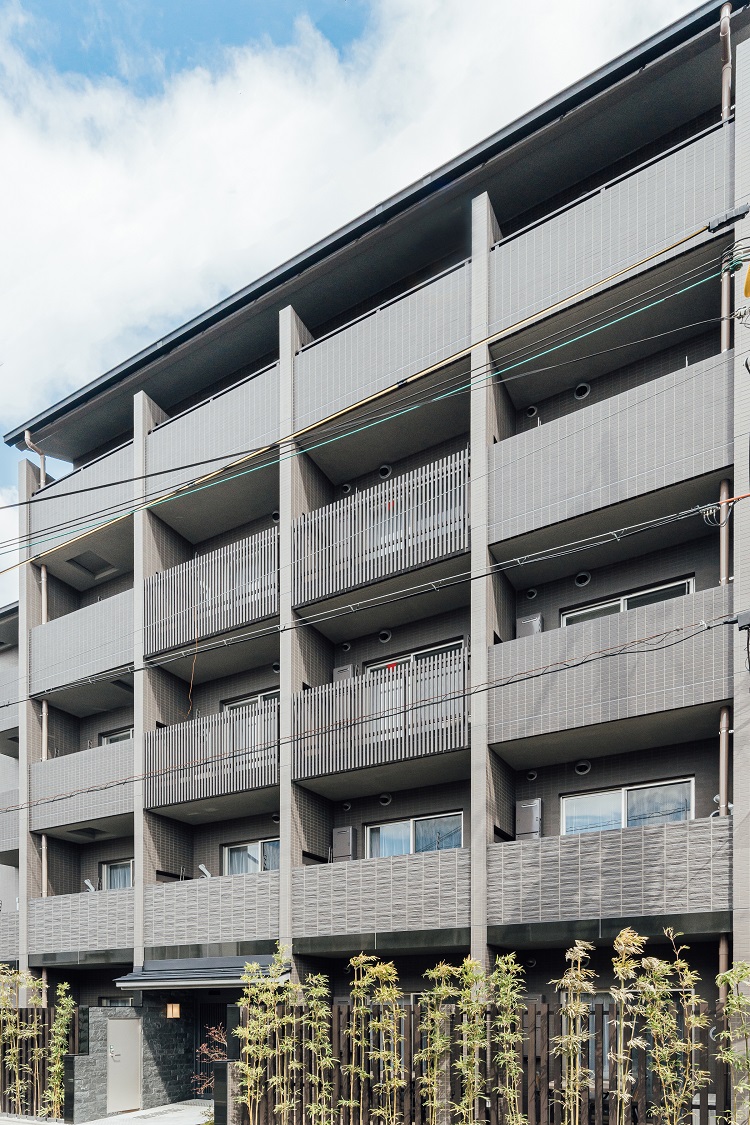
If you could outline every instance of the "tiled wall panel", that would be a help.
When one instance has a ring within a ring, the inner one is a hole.
[[[133,659],[133,593],[132,589],[34,628],[31,632],[31,692],[35,693],[48,690],[130,664]]]
[[[488,924],[501,925],[578,919],[726,911],[731,909],[732,817],[724,817],[607,832],[579,834],[491,845],[488,850]]]
[[[134,771],[133,742],[129,740],[111,745],[93,747],[76,753],[32,764],[30,781],[31,805],[29,817],[31,831],[38,831],[62,825],[133,812],[133,778]]]
[[[15,851],[19,845],[19,812],[18,808],[19,798],[18,788],[0,793],[0,851]]]
[[[61,951],[105,950],[114,948],[127,949],[133,947],[133,889],[105,892],[69,894],[29,900],[29,952],[33,954]]]
[[[0,912],[0,959],[17,959],[19,952],[19,938],[18,934],[19,916],[17,911],[4,911]]]
[[[490,329],[496,332],[581,291],[703,227],[710,218],[724,211],[725,160],[723,131],[716,129],[650,164],[592,193],[588,197],[526,231],[498,244],[490,255]]]
[[[469,341],[470,272],[467,264],[463,263],[441,277],[386,305],[327,337],[304,348],[295,359],[295,421],[298,426],[328,415],[444,359],[467,346]]]
[[[80,532],[83,521],[88,526],[110,518],[112,514],[128,508],[132,505],[135,492],[133,477],[133,446],[131,442],[50,484],[35,494],[30,510],[30,530],[32,535],[38,535],[50,528],[50,539],[44,543],[44,547],[59,546]],[[104,504],[108,510],[107,515],[96,515]],[[66,523],[69,527],[59,527]]]
[[[726,586],[600,619],[558,629],[493,647],[490,656],[490,680],[499,685],[490,692],[489,711],[490,741],[495,744],[540,734],[727,699],[731,694],[730,630],[726,625],[708,630],[700,623],[717,621],[732,612],[732,590]],[[603,658],[588,660],[589,654],[602,654]],[[621,654],[607,653],[628,646]]]
[[[733,449],[731,435],[732,357],[732,352],[703,361],[496,444],[490,452],[490,540],[497,542],[727,466],[732,464]]]
[[[293,871],[293,920],[295,937],[307,937],[325,935],[466,927],[469,923],[470,871],[470,853],[466,848],[447,851],[304,867]]]
[[[146,945],[171,945],[236,941],[278,937],[278,912],[279,880],[277,871],[255,875],[219,877],[148,886],[144,888],[144,921]]]

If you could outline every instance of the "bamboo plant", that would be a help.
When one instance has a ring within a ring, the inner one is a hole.
[[[365,1125],[365,1092],[372,1077],[369,1056],[370,1041],[369,1034],[369,1023],[373,984],[372,969],[378,958],[362,953],[352,958],[349,963],[353,976],[350,988],[350,1019],[346,1034],[349,1041],[350,1060],[341,1066],[341,1071],[348,1079],[349,1084],[348,1097],[340,1099],[340,1107],[358,1111],[358,1125]]]
[[[487,975],[481,963],[467,956],[459,967],[457,974],[456,1005],[461,1017],[462,1050],[453,1067],[461,1079],[461,1096],[459,1101],[453,1105],[457,1120],[462,1125],[471,1125],[476,1120],[482,1120],[479,1104],[482,1091],[482,1079],[481,1066],[488,1044],[486,1009],[487,1005]]]
[[[553,1048],[556,1056],[562,1057],[564,1065],[564,1082],[562,1106],[563,1114],[563,1125],[581,1125],[581,1104],[584,1092],[588,1090],[592,1077],[590,1070],[583,1065],[583,1056],[588,1047],[590,1036],[589,1030],[590,998],[594,991],[593,983],[597,975],[589,967],[590,953],[595,947],[590,943],[577,940],[565,955],[568,966],[561,979],[550,981],[562,995],[561,1012],[563,1023],[563,1033],[553,1039]]]
[[[495,1007],[495,1014],[491,1024],[491,1045],[499,1082],[496,1088],[506,1125],[526,1125],[527,1117],[522,1113],[521,1090],[523,1068],[520,1050],[523,1040],[524,976],[523,967],[518,962],[514,952],[497,957],[495,967],[489,977],[490,995]]]
[[[370,969],[374,1009],[370,1023],[371,1033],[370,1058],[376,1063],[378,1079],[374,1085],[378,1095],[378,1101],[372,1108],[371,1116],[386,1125],[400,1125],[401,1117],[399,1107],[400,1095],[406,1084],[403,1061],[403,1015],[402,998],[397,971],[392,962],[377,961]]]
[[[730,969],[716,977],[716,983],[719,989],[726,989],[723,1026],[716,1036],[720,1046],[716,1056],[729,1067],[731,1079],[731,1121],[737,1125],[748,1125],[750,1118],[750,993],[750,962],[736,961]]]
[[[447,1097],[446,1089],[449,1085],[450,1050],[451,1044],[451,1017],[452,1005],[455,999],[455,984],[456,968],[442,961],[423,975],[431,982],[431,987],[422,994],[420,1029],[422,1044],[414,1059],[416,1066],[422,1069],[418,1081],[426,1112],[426,1125],[441,1125]]]
[[[235,1032],[241,1042],[239,1067],[242,1095],[240,1100],[246,1105],[250,1125],[259,1125],[261,1105],[272,1068],[275,1049],[274,1037],[277,1026],[278,987],[288,967],[287,951],[278,946],[267,974],[258,963],[247,963],[243,976],[243,989],[239,1003],[243,1016]]]
[[[329,982],[327,977],[321,974],[307,975],[304,986],[305,1010],[304,1025],[309,1062],[308,1075],[310,1094],[305,1108],[312,1125],[334,1125],[334,1115],[332,1071],[339,1061],[334,1058],[331,1037],[331,1007],[329,997]]]
[[[612,960],[615,983],[610,990],[614,1008],[614,1030],[613,1040],[610,1044],[609,1058],[614,1080],[614,1088],[610,1087],[610,1096],[614,1103],[615,1115],[613,1125],[630,1125],[628,1108],[632,1100],[632,1091],[634,1080],[632,1068],[633,1052],[646,1046],[645,1039],[639,1034],[638,1019],[640,1011],[637,979],[646,942],[645,938],[627,926],[619,932],[614,942],[615,955]]]
[[[70,993],[70,986],[64,982],[57,985],[54,1014],[50,1035],[49,1050],[47,1062],[47,1083],[43,1098],[44,1114],[55,1119],[61,1118],[64,1104],[64,1057],[68,1050],[69,1038],[75,1010],[75,1003]]]

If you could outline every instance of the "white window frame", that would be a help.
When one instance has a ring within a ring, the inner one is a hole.
[[[627,794],[633,791],[654,788],[666,785],[690,783],[690,807],[687,821],[695,819],[695,777],[677,777],[657,780],[649,782],[597,790],[589,790],[564,794],[560,799],[560,835],[585,835],[586,833],[574,832],[566,833],[565,804],[566,800],[589,796],[603,795],[619,792],[621,801],[621,823],[619,829],[603,829],[602,831],[612,830],[616,831],[628,828],[627,819]]]
[[[264,868],[261,866],[263,858],[263,845],[270,843],[280,843],[280,837],[268,837],[225,845],[222,848],[222,875],[229,875],[229,864],[228,862],[230,850],[237,849],[248,848],[257,845],[259,854],[259,862],[258,873],[275,869]]]
[[[134,739],[134,728],[132,727],[123,727],[100,733],[100,746],[113,745]]]
[[[280,688],[275,688],[228,700],[222,701],[220,705],[222,713],[229,713],[243,708],[256,707],[270,699],[280,699]]]
[[[400,665],[413,665],[418,659],[435,653],[453,651],[461,651],[464,646],[464,638],[458,638],[438,644],[416,649],[401,655],[370,662],[364,665],[364,671],[366,675],[372,672],[396,667]]]
[[[134,888],[134,859],[129,859],[115,860],[102,862],[101,867],[101,882],[103,890],[115,892]],[[108,885],[109,872],[112,867],[117,867],[129,864],[130,870],[130,886],[126,888],[110,888]]]
[[[627,612],[627,602],[630,598],[671,589],[684,584],[687,588],[685,594],[679,596],[687,596],[695,592],[695,579],[693,575],[689,577],[677,579],[654,586],[649,586],[634,590],[620,596],[610,598],[584,605],[579,605],[568,610],[560,611],[561,627],[577,623],[576,618],[580,615],[594,610],[607,608],[611,606],[619,606],[618,613]]]
[[[423,816],[407,817],[392,821],[384,821],[366,826],[366,835],[367,845],[366,850],[367,858],[383,858],[381,857],[373,857],[371,851],[371,830],[386,827],[390,824],[399,824],[408,821],[410,826],[410,850],[407,854],[411,855],[418,854],[432,854],[425,852],[415,853],[415,829],[416,823],[451,816],[459,816],[461,825],[461,841],[456,848],[462,848],[464,836],[463,810],[450,810],[437,814],[432,814]]]

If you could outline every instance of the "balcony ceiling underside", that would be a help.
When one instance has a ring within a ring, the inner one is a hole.
[[[279,791],[278,786],[207,798],[202,800],[157,807],[149,809],[149,813],[190,824],[201,824],[278,812],[279,806]]]
[[[351,436],[329,441],[335,431],[324,428],[307,436],[300,442],[311,458],[334,484],[340,484],[374,470],[383,464],[397,461],[461,435],[469,432],[469,393],[461,392],[432,403],[428,400],[466,382],[469,369],[468,362],[464,360],[443,367],[437,372],[377,400],[361,410],[353,412],[338,421],[337,426],[343,433],[351,431]],[[427,403],[414,409],[415,405],[422,402]]]
[[[536,404],[583,381],[590,381],[712,329],[718,332],[720,309],[720,283],[718,277],[611,324],[623,315],[650,304],[663,295],[688,286],[719,269],[719,261],[727,240],[725,235],[624,282],[609,287],[589,299],[548,317],[492,346],[492,354],[515,408]],[[582,339],[567,344],[582,333]],[[600,325],[611,325],[595,332]]]
[[[5,865],[17,868],[19,867],[19,852],[17,848],[4,851],[0,851],[0,865]],[[2,903],[0,899],[0,909],[2,909]]]
[[[278,617],[273,617],[227,632],[218,637],[200,639],[197,658],[191,646],[169,653],[150,658],[148,664],[157,666],[187,682],[201,683],[247,670],[269,666],[269,688],[273,686],[278,673],[273,673],[270,666],[279,659],[279,646]]]
[[[536,768],[583,758],[589,759],[718,737],[720,708],[722,701],[685,708],[679,708],[588,726],[577,727],[495,744],[491,747],[512,768],[517,770]]]
[[[19,756],[19,733],[17,725],[0,732],[0,753],[17,760]]]
[[[46,693],[46,697],[50,705],[79,718],[107,712],[111,710],[133,706],[133,674],[131,669],[124,669],[120,672],[108,672],[106,678],[99,678]]]
[[[48,572],[79,591],[88,590],[119,575],[133,572],[133,522],[132,517],[120,521],[113,525],[92,531],[74,542],[55,547],[53,537],[59,534],[52,529],[48,533],[40,532],[34,543],[34,553],[41,556],[38,561],[47,565]],[[93,552],[111,566],[98,578],[71,561],[85,552]],[[81,530],[92,523],[106,518],[106,514],[81,520]],[[97,506],[107,507],[106,490],[102,490],[98,495]],[[51,514],[55,506],[51,500],[46,506],[49,518],[56,522]]]
[[[65,825],[48,827],[38,826],[34,831],[43,831],[49,836],[81,845],[94,844],[113,839],[134,836],[133,815],[130,813],[85,820]]]
[[[152,509],[156,516],[191,543],[198,543],[261,517],[269,515],[279,507],[279,480],[277,463],[256,469],[251,459],[218,478],[216,483],[160,504]],[[190,475],[199,475],[201,469],[192,470]],[[213,466],[207,465],[204,472],[210,472]],[[258,465],[264,464],[264,458],[259,458]],[[237,473],[245,474],[230,480]]]
[[[577,940],[588,940],[598,945],[611,942],[626,926],[651,939],[664,939],[664,929],[671,926],[678,934],[688,936],[691,943],[716,941],[718,934],[732,932],[732,914],[728,911],[709,911],[684,914],[670,914],[589,919],[563,920],[551,924],[547,921],[488,927],[488,943],[496,949],[527,950],[559,949],[571,945]],[[652,943],[658,947],[658,940]]]
[[[343,801],[373,795],[465,780],[469,779],[470,753],[468,749],[391,763],[371,768],[298,780],[298,784],[331,800]]]
[[[503,563],[577,542],[621,528],[627,527],[718,500],[720,481],[733,475],[729,468],[686,481],[581,515],[572,519],[533,530],[523,535],[494,544],[490,551],[497,561]],[[583,567],[588,570],[620,562],[709,535],[716,537],[718,550],[718,530],[707,526],[699,514],[618,540],[613,537],[603,544],[553,558],[510,566],[504,573],[515,589],[520,590],[575,573]]]

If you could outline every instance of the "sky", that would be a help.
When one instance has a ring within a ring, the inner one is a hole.
[[[0,433],[18,424],[472,145],[696,6],[683,0],[536,0],[532,6],[501,0],[0,0],[0,246]],[[8,542],[16,532],[15,491],[18,453],[1,447],[0,451],[0,570],[13,560]],[[0,576],[0,606],[16,597],[13,573]]]

